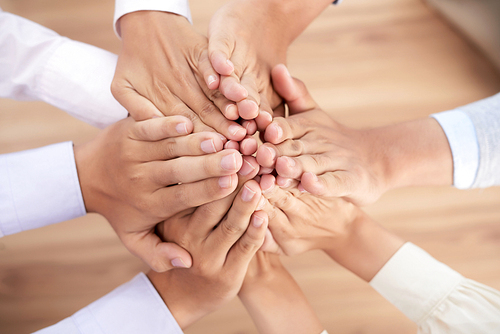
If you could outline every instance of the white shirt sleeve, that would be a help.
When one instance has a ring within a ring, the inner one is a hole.
[[[154,11],[160,11],[174,13],[185,17],[188,21],[192,23],[191,13],[189,7],[189,0],[143,0],[139,1],[135,0],[116,0],[115,2],[114,25],[114,29],[116,34],[120,39],[121,35],[119,21],[120,18],[125,15],[132,12],[149,10]]]
[[[183,333],[176,321],[148,278],[141,272],[130,281],[122,285],[103,297],[82,309],[71,316],[52,326],[36,332],[38,334],[64,333],[69,334],[135,334],[139,333],[158,334],[179,334]]]
[[[467,279],[449,267],[436,260],[423,250],[410,243],[406,243],[385,265],[370,283],[372,287],[418,325],[418,333],[432,333],[481,334],[500,333],[500,292],[477,282]]]
[[[74,156],[73,145],[70,141],[36,149],[13,153],[0,155],[0,236],[8,235],[35,228],[72,219],[86,214],[85,208],[78,178]]]
[[[459,110],[452,110],[431,115],[432,117],[436,119],[444,131],[451,149],[453,160],[453,185],[459,189],[466,189],[470,188],[476,179],[479,163],[479,146],[475,128],[469,116],[465,113]]]
[[[126,117],[128,113],[114,98],[111,93],[110,88],[116,66],[117,56],[99,48],[62,37],[53,31],[23,18],[0,10],[0,96],[20,100],[40,100],[46,102],[67,112],[73,116],[92,125],[102,128]]]

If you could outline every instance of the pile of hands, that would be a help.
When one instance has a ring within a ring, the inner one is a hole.
[[[358,206],[374,202],[383,192],[407,182],[395,172],[379,143],[392,140],[383,131],[350,129],[336,122],[315,103],[302,82],[291,77],[285,65],[287,47],[314,17],[305,15],[305,23],[290,25],[296,28],[284,29],[293,14],[276,21],[274,16],[268,21],[258,12],[278,9],[255,7],[252,0],[233,0],[219,9],[210,22],[208,38],[196,32],[185,17],[169,13],[144,11],[127,14],[119,20],[123,45],[111,90],[114,96],[131,113],[129,117],[107,128],[91,142],[75,147],[75,155],[83,195],[87,211],[102,214],[110,223],[125,246],[153,269],[148,275],[182,328],[226,303],[238,294],[250,293],[266,277],[282,278],[289,276],[275,254],[295,255],[312,249],[339,250],[350,247],[353,226],[365,216]],[[332,1],[323,1],[325,7]]]

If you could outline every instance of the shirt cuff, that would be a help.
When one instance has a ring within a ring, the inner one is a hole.
[[[188,0],[143,0],[139,1],[135,0],[116,0],[115,4],[114,23],[114,30],[119,39],[121,37],[121,33],[118,21],[121,17],[129,13],[137,11],[143,11],[147,10],[168,12],[184,16],[192,24],[192,20]]]
[[[385,298],[394,305],[410,319],[418,324],[425,320],[440,303],[466,278],[442,263],[436,260],[423,250],[411,243],[405,243],[375,276],[369,284]]]
[[[130,281],[122,285],[103,297],[84,308],[68,318],[52,326],[38,332],[38,334],[61,333],[72,333],[85,334],[108,333],[133,334],[139,333],[158,334],[183,334],[181,329],[165,304],[145,274],[140,273]]]
[[[436,119],[444,131],[450,146],[453,158],[453,185],[459,189],[467,189],[471,187],[475,181],[478,170],[479,162],[479,146],[476,131],[473,122],[467,114],[458,110],[453,110],[430,115]]]
[[[72,219],[86,214],[75,162],[72,142],[65,142],[36,149],[13,153],[0,155],[0,230],[3,235],[8,235],[35,228]]]

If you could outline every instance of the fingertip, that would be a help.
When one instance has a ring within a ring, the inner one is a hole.
[[[237,103],[238,111],[239,116],[244,119],[247,120],[251,120],[256,118],[259,114],[259,108],[258,103],[253,100],[249,99],[245,99]]]
[[[248,156],[253,154],[257,151],[258,143],[253,137],[249,136],[240,142],[240,151],[243,155],[247,155]]]
[[[218,88],[220,82],[219,75],[213,74],[211,74],[206,77],[206,82],[207,86],[210,90],[214,90]]]
[[[251,219],[252,226],[258,229],[267,229],[268,221],[268,215],[263,211],[256,211],[252,216],[252,221]],[[265,234],[265,232],[263,235],[264,238]]]
[[[215,71],[221,75],[229,76],[230,75],[234,72],[234,64],[228,58],[225,54],[219,51],[215,51],[211,53],[210,57],[210,61]]]
[[[230,149],[239,150],[240,148],[240,146],[238,142],[237,141],[229,140],[224,145],[224,149]]]
[[[263,194],[268,193],[274,188],[275,184],[275,178],[273,175],[269,174],[264,174],[266,175],[262,175],[260,181],[260,187],[262,191]]]
[[[242,124],[242,126],[246,129],[247,133],[247,135],[251,135],[250,136],[255,134],[257,130],[257,125],[255,120],[245,120]]]
[[[301,181],[298,187],[301,192],[308,192],[315,195],[319,195],[322,193],[322,189],[323,187],[317,176],[313,173],[309,172],[307,172],[302,175],[301,180]]]
[[[280,125],[275,122],[273,122],[266,128],[264,136],[265,140],[271,143],[276,144],[280,143],[283,136],[283,129]]]

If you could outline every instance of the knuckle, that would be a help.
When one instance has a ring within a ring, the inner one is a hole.
[[[303,154],[305,150],[305,146],[303,141],[299,140],[289,140],[290,150],[294,153],[298,155],[299,155]]]
[[[328,163],[328,158],[323,155],[311,155],[310,157],[312,162],[314,165],[319,167],[326,166]]]
[[[153,271],[154,270],[155,272],[159,272],[159,273],[167,271],[169,268],[169,266],[162,260],[157,257],[154,257],[154,258],[150,260],[149,265]]]
[[[162,150],[162,152],[166,155],[167,159],[169,159],[177,156],[177,144],[178,146],[176,139],[172,138],[170,138],[163,141]]]
[[[246,225],[244,228],[242,225],[236,224],[233,222],[229,221],[229,219],[226,219],[221,225],[221,229],[226,235],[230,236],[241,235],[246,229]]]
[[[213,115],[218,112],[217,108],[215,107],[211,101],[207,100],[205,101],[204,101],[200,107],[197,112],[199,117],[203,120],[205,120],[209,118]]]
[[[240,240],[239,245],[239,246],[243,253],[251,254],[257,251],[257,249],[261,246],[261,242],[262,243],[260,239],[255,237],[251,237],[247,235],[247,237]]]

